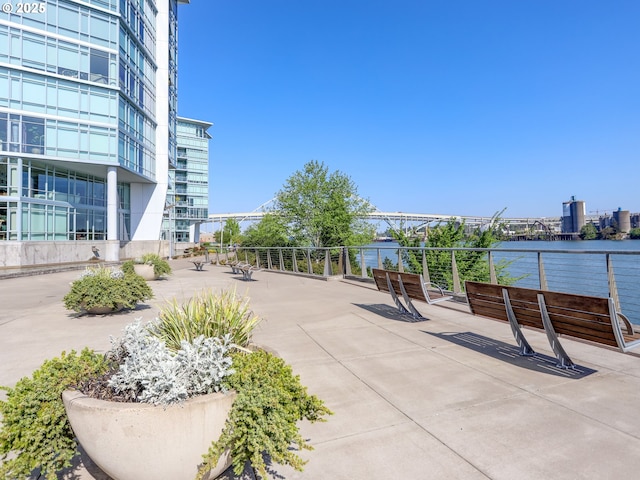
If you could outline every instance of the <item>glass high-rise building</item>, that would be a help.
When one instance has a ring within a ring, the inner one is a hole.
[[[167,214],[163,228],[163,238],[169,239],[169,235],[173,235],[173,243],[184,242],[199,242],[200,224],[208,221],[208,184],[209,162],[209,141],[211,137],[207,131],[212,125],[208,122],[180,117],[177,117],[177,160],[174,168],[170,173],[170,182],[168,198],[168,202],[172,207],[171,215]]]
[[[134,244],[160,240],[170,178],[169,169],[177,167],[177,27],[178,5],[189,0],[43,0],[38,2],[5,2],[0,15],[0,266],[86,260],[86,244],[97,246],[105,260],[118,260]],[[34,246],[38,247],[38,259],[33,256]]]

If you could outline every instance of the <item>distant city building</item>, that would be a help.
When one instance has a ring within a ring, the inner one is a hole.
[[[616,211],[614,211],[612,215],[613,219],[613,225],[617,230],[618,232],[627,233],[631,230],[631,223],[630,212],[627,210],[623,210],[620,208]]]
[[[174,170],[170,171],[171,181],[166,203],[172,207],[167,213],[163,226],[163,238],[169,240],[169,235],[173,234],[173,242],[199,242],[200,223],[208,221],[208,183],[209,161],[209,141],[211,137],[206,130],[213,125],[203,121],[177,117],[177,161]]]
[[[579,233],[581,229],[586,223],[585,216],[586,218],[586,206],[584,201],[576,200],[574,196],[572,196],[571,200],[563,203],[562,233]]]

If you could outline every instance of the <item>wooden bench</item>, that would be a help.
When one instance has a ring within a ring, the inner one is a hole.
[[[565,335],[604,346],[617,348],[624,353],[640,345],[640,334],[635,333],[632,325],[625,316],[616,311],[615,304],[611,298],[598,297],[517,287],[466,281],[464,286],[472,314],[508,322],[523,355],[531,355],[535,353],[524,337],[521,326],[525,326],[545,331],[550,345],[558,360],[558,366],[562,368],[573,368],[574,364],[560,343],[558,335]],[[625,334],[622,330],[621,322],[624,326]]]
[[[251,266],[250,264],[245,262],[241,262],[236,260],[237,261],[227,263],[227,264],[231,269],[234,274],[242,273],[242,268],[247,266]]]
[[[240,273],[242,273],[243,279],[243,280],[248,281],[252,280],[252,274],[257,271],[260,271],[261,269],[253,266],[249,264],[244,264],[238,267],[237,267]]]
[[[424,302],[430,305],[436,304],[454,298],[446,294],[441,287],[429,282],[425,282],[423,277],[419,274],[383,270],[379,269],[372,269],[374,280],[378,289],[381,291],[390,293],[391,297],[401,313],[410,315],[416,320],[424,318],[413,304],[412,300],[416,300]],[[398,295],[402,295],[405,304],[403,304]]]
[[[206,260],[202,259],[195,259],[197,260],[192,260],[191,263],[193,263],[196,269],[196,271],[203,271],[203,266],[207,263]]]

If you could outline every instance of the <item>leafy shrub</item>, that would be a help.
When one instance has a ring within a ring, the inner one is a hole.
[[[120,268],[124,274],[135,274],[135,271],[134,266],[136,262],[133,261],[135,260],[127,260],[120,265]]]
[[[149,253],[142,256],[142,263],[149,265],[153,265],[154,269],[154,274],[158,277],[163,275],[167,275],[172,273],[171,267],[169,263],[158,255],[153,253]]]
[[[300,471],[305,463],[291,448],[293,443],[300,449],[312,450],[312,448],[299,433],[297,421],[305,419],[312,422],[325,420],[323,416],[333,414],[318,397],[308,394],[307,389],[301,384],[300,379],[282,359],[264,351],[257,351],[249,354],[239,353],[233,355],[233,364],[235,372],[223,381],[227,387],[236,391],[237,396],[228,419],[219,440],[213,443],[207,454],[203,456],[204,462],[199,471],[198,480],[214,465],[225,451],[229,449],[233,460],[234,471],[238,476],[242,473],[246,461],[250,462],[252,466],[262,478],[268,478],[263,455],[268,455],[274,462],[289,465]]]
[[[122,271],[126,273],[135,273],[134,264],[144,264],[153,266],[154,270],[154,275],[157,277],[164,275],[172,274],[171,264],[157,254],[149,253],[142,256],[142,258],[134,260],[126,260],[121,266]]]
[[[77,453],[74,435],[68,422],[61,396],[63,391],[87,377],[104,373],[108,368],[108,364],[104,357],[84,348],[78,356],[74,350],[67,354],[63,351],[60,357],[45,361],[39,369],[34,371],[31,378],[25,377],[18,381],[14,388],[0,387],[7,392],[7,401],[0,401],[0,412],[2,419],[0,434],[0,458],[3,462],[0,466],[0,478],[24,478],[29,476],[33,470],[40,467],[42,476],[49,480],[57,479],[56,472],[71,465],[71,460]],[[6,460],[10,452],[16,456]]]
[[[96,307],[107,307],[115,310],[121,308],[133,308],[139,302],[153,297],[153,292],[144,279],[134,273],[126,273],[121,270],[99,267],[91,267],[86,270],[79,279],[72,283],[70,292],[66,294],[63,300],[67,309],[80,312]]]
[[[261,320],[249,310],[248,299],[238,297],[234,288],[215,294],[208,289],[196,294],[184,304],[179,305],[175,299],[162,308],[159,316],[159,320],[154,326],[154,332],[172,349],[177,350],[184,339],[189,342],[201,335],[208,337],[221,337],[229,335],[231,343],[244,347],[250,342],[253,330]]]
[[[182,341],[178,351],[170,351],[162,340],[152,334],[148,326],[142,326],[139,321],[126,326],[123,337],[113,343],[109,356],[120,365],[107,384],[117,392],[124,393],[130,400],[158,405],[167,405],[183,401],[193,396],[221,391],[221,380],[231,372],[231,358],[228,354],[229,346],[229,337],[217,338],[206,338],[201,335],[195,338],[192,342]]]

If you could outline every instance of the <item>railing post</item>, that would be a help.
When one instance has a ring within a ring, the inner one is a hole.
[[[490,283],[496,284],[498,283],[493,258],[492,252],[490,250],[488,253],[489,270],[490,276]]]
[[[455,252],[453,249],[451,252],[452,268],[453,290],[454,293],[461,293],[461,288],[459,275],[456,261],[455,256]]]
[[[383,264],[382,262],[380,248],[378,248],[377,251],[377,268],[379,269],[383,269]]]
[[[344,274],[345,270],[344,251],[344,247],[340,247],[340,250],[338,256],[338,270],[339,274]]]
[[[398,249],[398,272],[402,273],[404,271],[402,259],[402,252],[400,246]]]
[[[285,269],[284,261],[283,256],[283,252],[282,247],[280,247],[278,248],[279,256],[279,265],[280,271],[284,271]]]
[[[256,268],[261,268],[260,265],[259,253],[258,249],[255,250],[256,260]]]
[[[307,267],[308,271],[307,272],[308,274],[312,274],[313,273],[312,266],[311,262],[310,249],[307,249],[306,255],[307,257]]]
[[[360,250],[360,255],[361,273],[361,277],[364,278],[368,278],[367,265],[366,267],[364,250],[362,247]]]
[[[344,266],[344,270],[343,271],[345,275],[347,275],[351,276],[352,274],[352,270],[350,261],[349,248],[349,247],[344,246],[346,247],[342,247],[343,262]]]
[[[292,266],[293,272],[298,273],[299,273],[298,267],[297,265],[296,250],[294,247],[292,250]]]
[[[425,282],[430,283],[430,278],[426,254],[426,250],[424,248],[422,251],[422,260],[423,278]]]
[[[332,275],[331,263],[330,254],[330,250],[326,248],[325,252],[325,256],[324,273],[323,273],[325,277],[327,277]]]
[[[543,290],[547,291],[548,289],[548,285],[544,267],[544,265],[542,257],[542,252],[538,252],[537,254],[538,258],[538,266],[540,286],[540,289]]]
[[[608,252],[606,255],[606,261],[607,273],[609,292],[609,296],[613,299],[615,307],[617,312],[621,312],[621,309],[618,292],[614,274],[612,260]]]
[[[269,248],[268,247],[266,251],[267,255],[267,266],[269,270],[272,270],[273,268],[271,254],[271,249]]]

